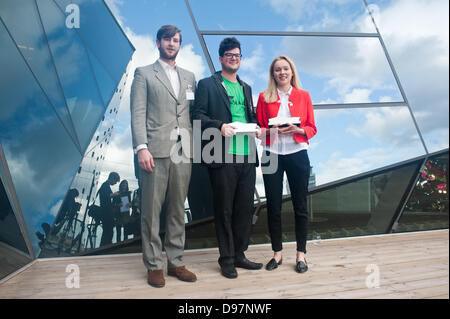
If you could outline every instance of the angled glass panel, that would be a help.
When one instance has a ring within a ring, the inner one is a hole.
[[[116,146],[111,145],[112,134],[116,127],[120,130],[120,123],[118,128],[115,123],[127,77],[125,73],[106,111],[79,166],[74,178],[61,205],[49,236],[43,247],[40,258],[86,254],[100,247],[101,240],[103,233],[103,226],[100,220],[89,214],[88,206],[94,203],[99,204],[99,199],[96,195],[101,185],[108,177],[110,171],[118,171],[122,180],[126,179],[129,183],[129,189],[133,191],[139,187],[135,176],[127,176],[126,172],[134,172],[133,166],[133,153],[131,149],[125,158],[121,158],[122,146],[128,147],[130,134],[119,134]],[[134,224],[113,228],[113,237],[112,243],[117,243],[134,238],[139,235],[136,213],[133,217]],[[105,159],[107,154],[112,155],[112,160],[105,164]],[[118,185],[112,186],[113,191],[118,191]]]
[[[4,181],[8,180],[7,179],[7,174],[6,169],[0,162],[0,178]],[[6,193],[9,198],[13,198],[13,192],[6,182],[4,182],[3,185],[4,188]],[[10,202],[11,207],[14,213],[18,211],[18,207],[15,205],[14,201]]]
[[[238,73],[252,88],[253,93],[256,97],[268,87],[269,69],[272,62],[278,55],[286,55],[292,59],[296,67],[302,87],[309,91],[314,104],[370,103],[381,102],[404,102],[378,38],[345,38],[286,36],[282,37],[272,36],[236,36],[240,42],[243,56],[240,69]],[[218,51],[220,43],[226,36],[204,36],[207,46],[216,70],[221,70]]]
[[[432,4],[424,2],[418,2],[413,5],[405,2],[391,1],[369,1],[374,13],[374,17],[403,87],[409,103],[413,111],[429,152],[432,153],[449,147],[449,39],[447,30],[449,23],[448,15],[449,1],[439,1]]]
[[[10,0],[0,1],[0,10],[1,16],[21,52],[24,56],[32,71],[37,78],[44,91],[68,132],[73,137],[75,145],[78,145],[77,137],[69,113],[64,97],[54,66],[47,42],[37,10],[36,5],[34,1],[22,1],[19,6],[17,1]]]
[[[92,65],[92,69],[93,69],[96,81],[97,81],[102,98],[105,104],[109,103],[116,88],[116,84],[111,77],[106,71],[102,65],[97,59],[88,48],[87,52],[89,56],[90,61]]]
[[[402,201],[421,164],[421,160],[412,163],[395,167],[377,174],[352,180],[341,185],[313,193],[308,196],[308,211],[309,215],[308,240],[360,236],[387,233],[396,214],[401,207]],[[192,249],[217,247],[217,242],[215,236],[214,221],[205,224],[193,225],[186,230],[186,249]],[[295,220],[291,197],[287,195],[283,200],[281,216],[284,242],[291,242],[296,240],[295,231]],[[252,227],[252,233],[250,239],[250,244],[259,244],[270,243],[267,221],[267,206],[263,203],[257,211],[258,219]]]
[[[64,128],[38,85],[2,24],[0,24],[0,67],[2,71],[0,78],[0,85],[2,89],[0,115],[0,139],[22,213],[36,257],[40,250],[39,244],[41,240],[35,235],[38,231],[42,232],[42,225],[46,223],[51,225],[62,200],[81,160],[81,155]]]
[[[3,243],[15,248],[15,249],[19,250],[28,255],[29,253],[26,244],[19,226],[16,219],[14,212],[10,203],[8,195],[2,180],[0,180],[0,246],[2,242]]]
[[[70,29],[66,27],[66,17],[53,1],[47,1],[37,0],[38,6],[55,64],[63,88],[70,114],[78,136],[82,150],[86,149],[99,122],[106,108],[103,104],[99,91],[98,86],[92,73],[92,67],[89,61],[86,50],[75,29]]]
[[[419,179],[417,181],[396,228],[395,232],[416,231],[449,228],[449,199],[448,190],[449,156],[448,152],[430,158],[425,164],[420,173]]]
[[[343,237],[387,233],[401,205],[410,184],[413,180],[422,162],[418,161],[410,164],[399,166],[369,177],[358,179],[337,187],[309,195],[310,231],[310,239]],[[289,221],[285,224],[289,226]]]
[[[120,80],[124,71],[130,59],[134,49],[111,14],[109,10],[103,1],[95,1],[75,0],[70,2],[78,6],[80,14],[80,28],[76,29],[82,38],[84,44],[94,53],[117,84]],[[60,10],[66,12],[67,5],[63,1],[59,1]],[[67,15],[72,12],[69,6]]]
[[[255,0],[243,1],[235,0],[227,1],[189,0],[195,17],[201,30],[233,30],[272,31],[345,32],[375,32],[362,0],[334,1],[319,0],[313,1],[304,1]]]
[[[370,108],[335,110],[315,110],[315,119],[318,133],[310,142],[309,156],[316,180],[316,186],[331,182],[420,156],[426,154],[407,107],[384,107],[382,108]]]

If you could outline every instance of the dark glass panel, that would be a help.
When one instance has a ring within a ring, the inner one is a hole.
[[[396,232],[415,231],[449,228],[449,198],[448,193],[449,155],[447,151],[446,153],[432,157],[425,164],[418,179],[395,230]]]
[[[24,239],[21,232],[20,228],[18,224],[13,210],[9,200],[7,192],[1,179],[0,181],[0,243],[4,243],[17,249],[28,255],[29,253]]]
[[[420,165],[420,161],[392,169],[370,177],[360,179],[347,184],[309,195],[310,227],[310,238],[314,239],[318,236],[322,238],[330,238],[354,236],[380,234],[388,232],[394,218],[401,206],[410,185]]]
[[[0,115],[0,139],[19,203],[35,255],[39,253],[40,249],[39,245],[40,239],[36,235],[44,223],[51,224],[55,216],[56,212],[79,165],[81,158],[80,154],[38,85],[3,25],[0,23],[0,68],[2,72],[0,76],[0,85],[2,89]]]
[[[56,72],[38,13],[36,5],[34,1],[22,1],[19,6],[17,1],[11,0],[0,1],[0,8],[1,16],[20,50],[44,91],[61,120],[69,135],[73,138],[75,145],[79,146],[77,138],[64,97]]]
[[[401,205],[410,184],[420,165],[420,161],[384,171],[372,176],[359,178],[341,185],[321,191],[315,192],[308,196],[309,225],[308,240],[322,238],[320,239],[379,234],[386,233]],[[215,235],[214,222],[193,225],[186,230],[186,245],[188,249],[216,247],[217,243]],[[251,244],[270,243],[267,221],[267,212],[266,203],[256,206],[255,212],[258,216],[257,222],[253,227],[250,242]],[[290,196],[286,196],[283,201],[282,212],[283,241],[288,242],[295,241],[295,225],[293,208]]]
[[[71,116],[74,125],[79,139],[82,151],[86,149],[99,122],[106,108],[102,102],[98,86],[92,73],[92,67],[89,61],[86,50],[75,29],[70,29],[66,27],[66,17],[53,1],[42,0],[38,0],[37,3],[49,44],[59,76]]]

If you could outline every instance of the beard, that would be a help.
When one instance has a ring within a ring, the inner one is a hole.
[[[164,51],[165,50],[161,47],[158,48],[160,55],[160,57],[167,60],[175,60],[179,52],[179,50],[174,53],[171,55]]]
[[[223,64],[222,65],[222,70],[226,72],[231,74],[239,72],[238,71],[239,67],[233,68],[227,66]]]

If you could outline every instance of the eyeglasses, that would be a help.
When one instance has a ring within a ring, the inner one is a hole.
[[[225,53],[224,53],[224,57],[230,58],[233,57],[237,59],[240,59],[242,56],[242,54]]]

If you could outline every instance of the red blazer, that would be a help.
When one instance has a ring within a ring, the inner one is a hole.
[[[317,133],[317,129],[315,125],[314,115],[312,103],[309,92],[293,87],[289,100],[289,106],[292,117],[300,117],[301,125],[300,127],[305,130],[306,135],[294,134],[294,138],[297,143],[301,143],[304,142],[309,144],[309,140]],[[269,129],[268,123],[270,118],[277,117],[281,103],[279,96],[277,101],[272,103],[266,103],[264,99],[263,93],[260,93],[259,100],[258,100],[256,113],[258,122],[261,129]],[[270,136],[268,135],[262,139],[262,143],[266,145],[270,145],[274,142],[270,140]]]

